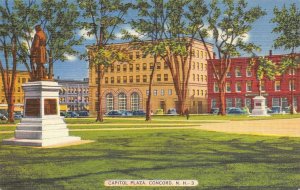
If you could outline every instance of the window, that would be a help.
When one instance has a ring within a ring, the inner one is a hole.
[[[216,108],[217,106],[217,104],[216,99],[211,99],[211,108]]]
[[[114,81],[114,77],[111,77],[111,82],[113,85]]]
[[[252,72],[251,68],[247,68],[246,73],[246,75],[247,77],[251,77],[252,76]]]
[[[219,92],[219,87],[217,82],[214,82],[214,91],[215,93]]]
[[[139,97],[138,93],[134,92],[133,94],[132,92],[131,99],[131,110],[134,111],[139,110]]]
[[[161,68],[161,63],[159,62],[157,62],[157,70],[160,70]]]
[[[241,82],[236,82],[236,90],[235,88],[236,92],[241,92]]]
[[[147,64],[145,63],[143,63],[143,70],[147,70]]]
[[[113,110],[114,106],[113,108],[114,104],[114,99],[112,94],[110,93],[106,95],[106,110],[107,112]]]
[[[205,95],[204,94],[204,91],[202,89],[201,91],[201,96]]]
[[[241,108],[242,106],[242,99],[240,98],[236,98],[235,101],[235,107]]]
[[[192,52],[192,56],[195,57],[195,50],[193,48]]]
[[[22,83],[25,83],[26,82],[26,78],[22,78]]]
[[[114,66],[112,64],[110,68],[111,72],[114,72]]]
[[[123,76],[123,83],[127,83],[127,76]]]
[[[247,81],[246,84],[246,91],[248,92],[252,92],[252,81]]]
[[[252,109],[251,102],[251,98],[246,98],[245,101],[245,106],[249,108],[250,109]]]
[[[133,83],[133,76],[130,76],[129,78],[129,82],[132,83]]]
[[[281,107],[284,108],[288,107],[289,105],[288,106],[288,102],[287,98],[281,98]]]
[[[194,61],[192,66],[193,70],[195,70],[195,63]]]
[[[144,52],[142,55],[142,58],[146,58],[147,56],[146,52],[145,54]]]
[[[138,74],[136,77],[136,82],[140,82],[140,76]]]
[[[241,68],[242,67],[236,67],[235,70],[235,76],[238,77],[242,77]]]
[[[227,72],[226,75],[227,78],[230,78],[231,76],[231,72]]]
[[[153,95],[156,96],[157,96],[157,90],[154,90]]]
[[[233,107],[233,99],[231,98],[226,98],[226,108]]]
[[[147,75],[143,75],[143,82],[147,82]]]
[[[129,59],[133,60],[133,53],[131,51],[129,54]]]
[[[193,81],[195,81],[195,74],[193,74]]]
[[[205,75],[205,80],[207,83],[207,75]]]
[[[197,95],[199,96],[200,95],[200,91],[198,89],[197,91]]]
[[[289,91],[295,91],[295,81],[294,80],[290,80],[289,83]]]
[[[105,77],[105,83],[108,84],[108,77]]]
[[[164,69],[168,69],[168,67],[167,63],[164,63]]]
[[[204,67],[202,62],[201,65],[201,69],[203,72]]]
[[[203,51],[201,51],[201,58],[204,58],[203,53]]]
[[[295,69],[289,69],[289,75],[295,75]]]
[[[168,74],[164,74],[164,81],[168,81]]]
[[[136,59],[140,59],[140,52],[137,51],[136,54]]]
[[[231,83],[227,82],[226,83],[226,92],[231,92]]]
[[[127,65],[125,63],[123,66],[123,72],[126,72],[127,70]]]
[[[205,64],[205,70],[207,70],[207,64]]]
[[[130,64],[129,67],[129,71],[132,72],[133,72],[133,64]]]
[[[261,81],[261,91],[264,92],[265,92],[265,81]]]
[[[172,89],[168,89],[168,95],[172,95]]]
[[[117,65],[117,72],[120,72],[120,65]]]
[[[109,72],[108,71],[108,69],[107,65],[104,69],[105,73]]]
[[[193,95],[195,95],[195,90],[193,88]]]
[[[200,68],[199,62],[197,62],[197,70],[201,69]]]
[[[126,104],[127,105],[126,99],[127,101],[126,96],[124,93],[120,93],[118,96],[118,109],[121,111],[128,109],[127,108]]]
[[[146,90],[146,95],[149,96],[149,90]]]
[[[197,58],[199,58],[199,50],[197,50]]]
[[[275,81],[275,91],[280,91],[281,90],[281,86],[280,81]]]
[[[120,83],[121,79],[121,77],[119,76],[117,76],[117,83]]]
[[[164,96],[164,89],[161,89],[161,96]]]
[[[20,92],[21,90],[21,88],[19,86],[17,91]]]
[[[203,75],[201,75],[201,82],[203,82]]]
[[[157,74],[157,81],[160,82],[161,80],[161,74]]]
[[[154,69],[153,68],[153,63],[150,63],[150,70]]]
[[[136,64],[136,71],[140,71],[140,64]]]
[[[278,98],[272,98],[272,106],[280,106],[280,99]]]

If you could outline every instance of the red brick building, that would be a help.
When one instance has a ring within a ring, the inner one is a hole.
[[[226,81],[226,107],[242,107],[247,106],[251,111],[253,108],[253,98],[258,95],[258,81],[256,78],[256,74],[253,69],[249,70],[248,67],[251,57],[241,57],[239,58],[232,58],[232,64],[230,70],[227,74]],[[262,79],[262,94],[266,99],[266,105],[270,108],[274,106],[281,106],[283,109],[289,106],[290,101],[291,97],[291,88],[294,88],[294,105],[298,113],[300,110],[300,69],[298,69],[294,71],[291,70],[285,74],[281,76],[277,76],[275,80],[271,81],[267,79]],[[208,61],[208,106],[209,110],[212,108],[219,108],[219,91],[216,78],[214,77],[211,62],[215,64],[220,60],[214,59]],[[270,55],[267,57],[276,63],[279,63],[281,59],[284,55],[273,55],[270,51]],[[294,77],[294,86],[292,82]]]

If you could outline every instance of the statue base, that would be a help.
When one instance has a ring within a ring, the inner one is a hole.
[[[57,82],[49,81],[37,81],[33,82],[29,82],[22,85],[25,95],[24,118],[22,118],[15,131],[15,137],[10,139],[3,140],[3,144],[8,145],[35,146],[41,147],[67,144],[76,142],[82,139],[79,137],[69,136],[69,131],[66,124],[63,119],[60,115],[59,102],[59,91],[61,87]]]
[[[267,110],[265,106],[265,98],[262,96],[257,96],[253,98],[254,102],[254,110],[253,108],[251,115],[249,116],[271,116],[267,114]]]

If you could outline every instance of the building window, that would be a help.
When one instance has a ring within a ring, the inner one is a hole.
[[[117,108],[121,111],[128,109],[127,108],[126,95],[124,93],[120,93],[118,96],[118,107],[120,108]]]
[[[146,95],[149,96],[149,90],[146,90]]]
[[[200,91],[198,89],[197,91],[197,95],[199,96],[200,95]]]
[[[136,71],[140,71],[140,64],[136,64]]]
[[[199,50],[197,50],[197,58],[199,58]]]
[[[143,63],[143,70],[147,70],[147,64],[145,63]]]
[[[123,83],[127,83],[127,76],[123,76]]]
[[[106,112],[108,112],[112,110],[113,110],[114,103],[114,99],[112,94],[110,93],[106,95]]]
[[[217,104],[216,99],[211,99],[211,108],[216,108],[217,106]]]
[[[292,90],[295,91],[295,81],[294,80],[290,80],[289,83],[289,90],[292,91]]]
[[[168,63],[164,63],[164,69],[168,69],[169,68],[167,64]]]
[[[242,77],[241,68],[242,67],[236,67],[235,70],[235,76],[238,77]]]
[[[117,72],[120,72],[120,65],[117,65]]]
[[[136,59],[140,59],[140,52],[137,51],[136,54]]]
[[[145,82],[146,84],[147,80],[147,75],[143,75],[143,82]]]
[[[150,70],[154,69],[153,68],[153,63],[150,63]]]
[[[227,82],[226,83],[226,92],[231,92],[231,83]]]
[[[130,64],[129,67],[129,71],[132,72],[133,72],[133,64]]]
[[[235,107],[241,108],[242,106],[242,99],[240,98],[236,98],[235,101]]]
[[[108,68],[107,65],[104,69],[105,73],[108,73]]]
[[[136,77],[136,82],[140,82],[140,76],[138,74]]]
[[[281,85],[280,81],[275,81],[275,91],[280,91],[281,89]]]
[[[129,54],[129,59],[133,60],[133,53],[131,51]]]
[[[114,77],[111,77],[111,82],[113,85],[114,81]]]
[[[289,75],[295,75],[295,69],[289,69]]]
[[[139,97],[138,93],[134,92],[133,94],[132,92],[131,99],[131,110],[134,111],[139,110]]]
[[[227,72],[226,75],[227,78],[230,78],[231,76],[231,72]]]
[[[288,107],[289,105],[288,106],[288,102],[287,98],[281,98],[281,107],[284,108]]]
[[[205,75],[205,80],[207,83],[207,75]]]
[[[265,81],[261,81],[261,91],[264,92],[265,92]]]
[[[117,76],[117,83],[121,83],[121,77],[119,76]]]
[[[217,82],[214,82],[214,92],[217,93],[219,92],[219,87]]]
[[[197,62],[197,70],[201,69],[200,68],[199,62]]]
[[[147,56],[146,52],[145,54],[144,52],[142,55],[142,58],[146,58]]]
[[[20,92],[21,92],[21,88],[19,86],[17,91]]]
[[[246,98],[245,101],[245,106],[249,108],[250,109],[252,109],[251,102],[251,98]]]
[[[154,90],[153,95],[156,96],[157,96],[157,90]]]
[[[252,92],[252,81],[247,81],[246,84],[246,91],[248,92]]]
[[[193,74],[193,81],[195,81],[195,74]]]
[[[197,81],[199,82],[200,81],[200,77],[198,73],[197,75]]]
[[[236,92],[241,92],[241,82],[236,82]]]
[[[192,66],[193,70],[195,70],[195,63],[194,61]]]
[[[252,72],[251,68],[247,68],[246,73],[246,75],[247,77],[251,77],[252,76]]]
[[[201,90],[201,96],[204,96],[204,92],[205,91]]]
[[[164,81],[168,81],[168,74],[164,74]]]
[[[273,108],[275,106],[280,106],[280,99],[278,98],[272,98],[272,104]]]
[[[172,89],[168,89],[168,95],[172,95]]]
[[[164,96],[164,89],[161,89],[161,96]]]
[[[203,82],[203,75],[201,75],[201,82]]]
[[[191,95],[195,95],[195,90],[193,88],[193,94]]]
[[[157,74],[157,81],[160,82],[161,80],[161,74]]]
[[[127,70],[127,65],[125,63],[123,66],[123,72],[126,72]]]
[[[133,83],[133,76],[130,76],[129,78],[129,82],[132,83]]]
[[[201,69],[203,72],[204,67],[202,62],[201,65]]]
[[[114,72],[114,66],[112,64],[110,67],[111,72]]]
[[[157,69],[160,70],[161,68],[161,63],[159,62],[157,62]]]
[[[226,98],[226,108],[233,107],[233,99],[231,98]]]
[[[108,77],[105,77],[105,83],[108,84]]]
[[[203,53],[203,51],[201,51],[201,58],[204,58]]]

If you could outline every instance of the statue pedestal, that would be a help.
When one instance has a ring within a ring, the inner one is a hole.
[[[57,82],[49,81],[36,81],[34,82],[29,82],[22,85],[25,95],[24,117],[18,125],[15,131],[15,137],[10,139],[3,140],[3,144],[10,145],[33,146],[38,146],[40,147],[66,144],[73,143],[80,141],[82,139],[79,137],[69,136],[69,131],[63,119],[60,115],[59,98],[59,91],[61,87]]]
[[[267,114],[267,110],[265,106],[265,98],[262,96],[257,96],[253,98],[254,102],[254,110],[253,108],[251,115],[249,116],[271,116]]]

